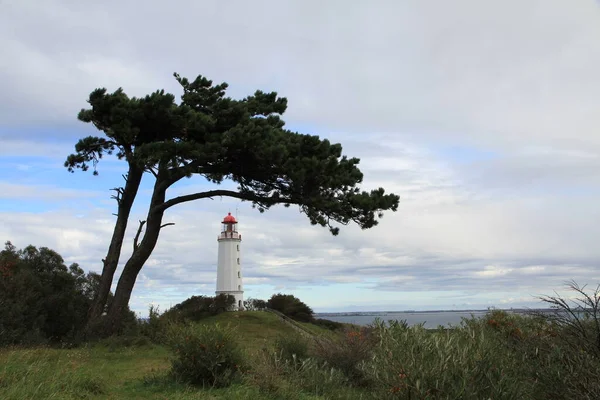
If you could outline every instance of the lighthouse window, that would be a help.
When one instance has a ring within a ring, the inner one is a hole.
[[[237,259],[237,263],[239,266],[240,262],[240,260],[238,257]]]
[[[238,271],[238,278],[241,278],[241,273],[242,272]]]
[[[239,250],[239,245],[237,245],[237,250],[239,253],[240,248]]]
[[[241,291],[241,285],[238,285],[238,291]]]

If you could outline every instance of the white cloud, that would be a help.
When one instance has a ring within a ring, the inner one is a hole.
[[[379,226],[367,232],[348,226],[334,239],[324,229],[313,227],[294,209],[274,209],[263,216],[232,200],[207,200],[169,210],[166,220],[177,224],[164,230],[151,260],[144,269],[133,302],[141,310],[152,300],[166,306],[198,292],[212,293],[219,217],[239,206],[247,284],[262,292],[284,289],[299,291],[324,308],[328,302],[303,289],[341,285],[365,304],[419,307],[413,302],[444,308],[447,293],[459,297],[451,304],[516,304],[531,295],[547,292],[571,277],[586,282],[598,281],[599,237],[597,197],[600,193],[600,116],[598,109],[600,57],[600,7],[592,0],[576,4],[559,0],[482,2],[477,0],[380,2],[376,5],[336,1],[262,2],[179,1],[173,4],[147,2],[141,10],[137,2],[112,0],[96,4],[56,0],[42,3],[24,0],[0,4],[0,84],[4,89],[0,97],[0,155],[54,161],[58,171],[75,138],[90,134],[91,129],[74,118],[92,89],[103,85],[113,90],[122,85],[130,95],[141,95],[160,88],[177,91],[171,72],[177,71],[191,78],[200,73],[216,81],[229,81],[232,96],[243,97],[257,88],[276,91],[289,98],[288,122],[300,131],[314,132],[342,143],[347,154],[360,157],[366,188],[382,186],[401,195],[399,212],[386,215]],[[19,169],[19,181],[2,174],[0,201],[36,201],[44,211],[0,213],[0,234],[18,245],[46,245],[92,269],[98,269],[110,237],[114,202],[100,201],[93,189],[67,189],[58,177],[49,182],[34,178],[37,169],[11,158],[11,169]],[[195,180],[172,189],[170,196],[205,187]],[[90,197],[74,210],[58,202]],[[136,223],[132,223],[123,257],[127,257]],[[143,202],[135,210],[132,221],[144,218]],[[108,199],[106,181],[97,184],[102,198]],[[45,137],[39,126],[51,127],[53,133]],[[111,170],[117,166],[102,161],[102,169]],[[438,289],[439,299],[428,294]]]
[[[505,275],[508,274],[513,271],[513,269],[507,268],[500,268],[493,266],[485,266],[483,270],[475,272],[475,275],[481,277],[488,278],[492,278]],[[531,268],[529,267],[524,267],[527,268]]]

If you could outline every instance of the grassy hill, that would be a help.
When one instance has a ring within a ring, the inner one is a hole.
[[[175,351],[151,343],[145,336],[109,339],[94,345],[73,349],[0,349],[0,399],[260,399],[446,399],[450,398],[473,399],[600,399],[600,382],[596,373],[600,368],[600,349],[596,341],[600,334],[594,320],[582,321],[585,335],[573,330],[570,325],[561,325],[542,319],[494,310],[481,319],[471,319],[452,330],[428,331],[419,326],[407,327],[400,324],[379,325],[367,330],[351,329],[331,340],[309,346],[301,340],[299,331],[276,314],[265,312],[231,312],[201,320],[198,324],[207,327],[176,327]],[[182,365],[194,374],[204,373],[206,365],[222,367],[229,361],[232,385],[222,389],[193,387],[179,382],[171,374],[171,358],[176,352],[180,371]],[[241,356],[230,339],[213,333],[222,331],[213,327],[217,324],[231,327],[244,352]],[[304,330],[318,336],[333,337],[333,333],[316,325],[298,324]],[[235,358],[225,356],[232,348],[237,352]],[[594,341],[587,340],[593,332]]]
[[[244,312],[230,312],[221,314],[201,320],[199,324],[211,324],[218,323],[222,325],[229,325],[239,332],[239,337],[244,348],[248,352],[253,352],[266,346],[271,346],[279,335],[286,336],[297,334],[296,330],[288,324],[283,322],[277,315],[271,313],[258,311],[246,311]],[[313,335],[320,336],[331,337],[333,332],[316,325],[309,323],[298,322],[298,324]]]
[[[266,398],[251,387],[238,385],[225,389],[199,390],[161,379],[170,368],[169,354],[166,348],[157,345],[147,344],[125,347],[110,340],[95,345],[74,349],[52,349],[48,348],[26,349],[0,349],[0,398],[5,400],[54,398],[59,399],[218,399],[259,399]],[[214,324],[229,325],[237,331],[244,351],[253,357],[262,347],[271,347],[279,335],[288,337],[297,334],[293,327],[282,321],[277,315],[265,312],[229,312],[201,320],[198,324]],[[315,334],[330,335],[332,332],[315,325],[305,324]]]

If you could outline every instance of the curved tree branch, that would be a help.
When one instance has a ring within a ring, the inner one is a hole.
[[[213,190],[204,192],[181,196],[175,197],[153,208],[150,213],[154,213],[164,211],[171,207],[181,203],[217,196],[224,196],[241,199],[241,200],[252,201],[264,204],[269,204],[271,205],[282,202],[280,198],[272,198],[264,196],[259,196],[248,193],[244,193],[228,190]],[[286,199],[285,202],[292,204],[299,204],[301,203],[290,199]]]

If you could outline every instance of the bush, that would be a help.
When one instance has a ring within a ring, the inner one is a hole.
[[[267,307],[267,303],[265,300],[249,298],[249,299],[245,300],[244,302],[244,306],[246,310],[251,311],[258,311],[265,310]]]
[[[429,331],[420,326],[409,327],[401,323],[375,323],[373,333],[377,340],[372,358],[359,365],[379,398],[421,398],[440,399],[451,398],[474,399],[490,398],[499,399],[600,399],[600,382],[597,378],[600,362],[593,354],[582,349],[575,350],[564,342],[563,334],[555,323],[542,318],[526,316],[494,310],[480,319],[466,319],[457,327],[436,332]]]
[[[278,399],[304,399],[311,395],[320,398],[347,400],[357,398],[366,398],[355,393],[350,386],[346,377],[339,371],[316,359],[308,358],[301,361],[286,360],[276,349],[264,349],[255,356],[251,370],[243,375],[247,385],[258,387],[260,391]]]
[[[313,319],[313,310],[307,305],[294,296],[292,295],[286,295],[279,293],[273,295],[267,302],[267,307],[280,312],[285,315],[295,320],[303,322],[311,322]]]
[[[365,386],[368,384],[364,372],[360,369],[360,365],[371,357],[375,343],[375,339],[372,334],[370,329],[365,327],[358,329],[346,329],[338,336],[337,340],[327,340],[322,338],[316,340],[315,351],[317,358],[324,361],[330,366],[341,371],[354,385],[361,386]]]
[[[144,321],[140,321],[140,334],[148,338],[153,342],[159,344],[166,344],[166,337],[170,327],[182,322],[177,320],[177,315],[173,313],[164,313],[161,315],[158,307],[151,305],[149,308],[149,314],[148,319]]]
[[[315,319],[311,322],[316,325],[333,331],[342,329],[346,326],[344,323],[318,318],[320,319]]]
[[[96,292],[100,275],[93,273],[86,274],[77,264],[65,265],[64,260],[57,252],[45,247],[37,248],[31,245],[19,251],[10,242],[6,242],[4,250],[0,251],[0,345],[56,343],[66,342],[73,343],[80,340],[87,318],[87,313]]]
[[[181,326],[172,326],[169,330],[167,343],[174,353],[172,360],[172,373],[178,379],[190,384],[214,387],[222,387],[230,385],[236,379],[243,361],[242,353],[235,339],[233,331],[218,325],[208,325],[190,324]]]
[[[375,331],[380,343],[375,348],[374,357],[360,367],[375,384],[380,398],[451,398],[474,399],[511,399],[530,398],[529,382],[524,382],[520,373],[521,358],[517,354],[506,351],[504,344],[497,336],[485,334],[485,325],[476,320],[464,321],[461,327],[442,333],[432,333],[419,326],[408,327],[402,324],[386,324],[379,322],[375,325]]]
[[[257,386],[260,391],[271,395],[278,394],[280,398],[294,398],[288,394],[296,392],[287,378],[290,370],[289,364],[276,349],[267,348],[263,348],[253,357],[250,369],[243,377],[245,382],[251,386]]]
[[[235,302],[235,297],[231,295],[220,294],[214,297],[206,296],[193,296],[174,306],[165,312],[161,317],[173,322],[198,321],[207,317],[217,315],[223,312],[234,310]]]
[[[275,341],[275,348],[280,354],[283,359],[295,362],[300,362],[308,357],[309,348],[307,340],[299,334],[294,334],[290,335],[279,335]]]

